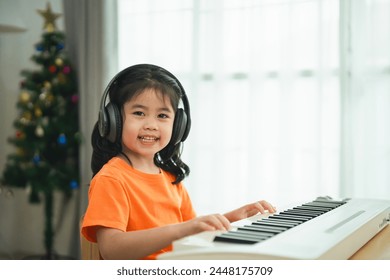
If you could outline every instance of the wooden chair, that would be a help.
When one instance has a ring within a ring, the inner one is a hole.
[[[87,240],[81,233],[81,228],[83,221],[83,216],[80,221],[80,237],[81,255],[81,259],[84,260],[102,260],[102,258],[99,251],[97,243],[94,243]]]

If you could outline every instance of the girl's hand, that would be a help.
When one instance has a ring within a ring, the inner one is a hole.
[[[185,232],[184,234],[185,236],[194,234],[205,231],[224,230],[222,231],[229,230],[230,228],[230,223],[228,219],[223,215],[219,214],[213,214],[209,215],[197,217],[182,224],[184,227]]]
[[[102,227],[98,227],[96,230],[97,240],[101,256],[105,259],[138,259],[143,258],[161,249],[166,247],[176,240],[184,237],[205,231],[218,230],[227,230],[230,228],[230,224],[226,217],[220,214],[212,214],[214,215],[201,216],[185,222],[167,225],[143,230],[139,230],[124,232],[118,229]]]
[[[270,213],[275,213],[277,209],[268,202],[264,200],[262,200],[254,203],[248,204],[241,207],[225,214],[224,215],[230,222],[234,222],[243,219],[247,218],[256,214],[259,213],[263,214],[267,212]]]

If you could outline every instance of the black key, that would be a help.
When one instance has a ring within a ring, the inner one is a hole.
[[[283,212],[295,212],[300,213],[315,214],[319,215],[323,213],[325,213],[325,211],[319,211],[317,208],[317,211],[313,210],[305,209],[300,209],[292,208],[294,209],[289,209]]]
[[[262,233],[264,234],[254,232],[244,231],[233,230],[222,234],[229,235],[245,237],[262,240],[273,236],[275,234],[269,233]]]
[[[225,233],[227,234],[222,234],[215,237],[214,240],[214,241],[235,243],[246,244],[252,244],[260,242],[262,240],[254,238],[245,237],[241,236],[237,236],[229,234]]]
[[[329,211],[335,209],[331,207],[327,207],[317,206],[304,204],[304,205],[301,206],[304,207],[312,207],[314,211],[314,209],[315,209],[327,211]]]
[[[327,212],[333,209],[327,208],[323,208],[308,206],[296,206],[298,207],[294,207],[293,209],[310,210],[310,211]]]
[[[262,221],[258,222],[253,222],[252,224],[256,225],[260,225],[270,227],[284,229],[288,229],[293,227],[294,225],[281,224],[277,223],[267,222],[269,223],[265,222],[261,222]]]
[[[278,225],[289,226],[293,227],[300,224],[302,222],[298,221],[293,221],[287,220],[289,221],[284,221],[272,219],[266,219],[264,220],[260,220],[254,223],[266,223],[270,225]]]
[[[304,216],[313,217],[313,218],[321,215],[323,213],[315,212],[306,211],[294,210],[288,210],[283,212],[282,212],[279,214],[294,215],[300,215]]]
[[[230,231],[229,234],[231,233],[234,235],[238,235],[251,236],[259,238],[269,238],[275,235],[275,233],[265,232],[256,231],[252,230],[247,230],[242,227],[239,228],[238,227],[236,231]]]
[[[275,223],[273,222],[278,223],[287,224],[291,224],[291,225],[299,223],[299,221],[289,220],[284,221],[280,220],[276,220],[276,219],[270,217],[277,217],[280,215],[278,214],[273,214],[275,215],[268,216],[267,219],[264,219],[256,221],[257,222],[268,222]]]
[[[312,202],[310,203],[306,203],[302,205],[305,206],[309,206],[318,207],[329,208],[333,209],[338,207],[342,205],[343,204],[335,203],[326,203],[316,202]]]
[[[309,218],[303,218],[289,217],[278,215],[272,215],[274,216],[269,216],[269,219],[287,220],[299,221],[304,222],[310,220]]]
[[[312,202],[317,203],[323,203],[327,204],[342,205],[346,203],[346,201],[341,201],[327,200],[317,199]]]
[[[270,227],[253,224],[251,225],[246,225],[242,227],[240,227],[237,229],[248,230],[262,232],[272,233],[276,234],[285,231],[284,229],[276,228],[272,228]]]
[[[286,215],[287,216],[298,217],[309,218],[311,219],[317,216],[318,216],[318,215],[308,214],[297,213],[285,212],[281,212],[280,215],[282,216]]]

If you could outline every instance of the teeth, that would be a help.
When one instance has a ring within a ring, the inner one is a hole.
[[[139,137],[140,140],[145,141],[155,141],[159,138],[155,137],[146,136],[143,136]]]

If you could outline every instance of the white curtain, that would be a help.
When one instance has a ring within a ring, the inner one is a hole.
[[[342,1],[342,26],[343,38],[341,51],[343,55],[342,65],[343,71],[342,90],[342,153],[341,178],[342,194],[349,196],[390,198],[390,51],[390,0],[354,1]]]
[[[287,0],[165,0],[119,0],[119,69],[140,62],[156,63],[173,72],[183,83],[191,104],[192,130],[184,148],[184,158],[193,171],[185,182],[199,213],[222,212],[258,199],[267,199],[280,207],[312,199],[321,195],[338,196],[390,197],[389,158],[389,59],[389,1]],[[378,63],[378,51],[381,55],[381,68],[376,67],[367,77],[367,63]],[[360,21],[362,12],[366,19]],[[353,69],[354,76],[348,76]]]
[[[88,200],[87,194],[89,186],[89,182],[92,176],[90,165],[92,150],[90,140],[93,127],[97,120],[100,101],[103,91],[111,76],[115,74],[117,70],[117,1],[92,0],[63,0],[64,9],[65,25],[67,37],[67,48],[77,71],[80,100],[79,106],[80,114],[80,130],[83,137],[83,142],[80,148],[80,168],[81,176],[80,189],[78,193],[79,207],[75,220],[74,240],[76,244],[73,244],[75,254],[79,254],[79,221],[87,206]]]

